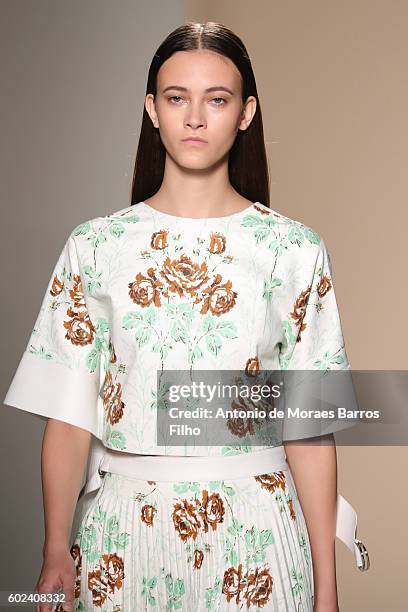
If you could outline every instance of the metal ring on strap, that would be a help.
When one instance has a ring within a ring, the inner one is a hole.
[[[369,569],[370,565],[370,561],[367,549],[361,540],[355,539],[355,542],[359,550],[363,563],[362,565],[358,567],[360,571],[366,571]]]

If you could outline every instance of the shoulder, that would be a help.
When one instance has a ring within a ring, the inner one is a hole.
[[[90,248],[102,247],[103,246],[107,249],[114,246],[119,239],[134,225],[141,220],[139,204],[135,204],[111,212],[105,215],[84,220],[79,223],[70,231],[67,242],[73,242],[78,252],[86,251]]]
[[[136,217],[139,211],[138,204],[134,205],[131,205],[109,213],[106,215],[84,220],[74,227],[71,232],[70,237],[76,237],[87,233],[92,230],[95,231],[100,230],[110,225],[115,222],[122,222],[124,223],[134,221],[133,217]]]
[[[256,225],[265,224],[272,230],[277,230],[278,237],[280,242],[285,244],[287,248],[292,248],[296,252],[304,252],[304,248],[317,254],[326,248],[322,236],[314,228],[295,218],[287,216],[259,202],[253,203],[253,212],[248,216],[253,218],[247,220],[247,225]]]

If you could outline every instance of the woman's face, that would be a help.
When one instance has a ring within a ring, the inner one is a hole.
[[[251,95],[243,105],[241,95],[241,75],[231,60],[217,53],[207,50],[177,51],[161,66],[157,78],[157,93],[154,101],[152,93],[147,95],[145,106],[155,126],[159,128],[160,136],[168,154],[178,165],[192,169],[203,169],[208,168],[226,157],[235,140],[238,129],[246,129],[251,121],[256,109],[256,98]],[[205,142],[195,142],[184,140],[191,136],[202,138]]]

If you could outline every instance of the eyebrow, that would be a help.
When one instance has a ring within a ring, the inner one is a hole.
[[[228,88],[224,86],[214,86],[204,90],[207,94],[207,92],[218,91],[225,91],[233,95],[233,91],[232,91]],[[161,92],[164,93],[169,90],[176,90],[186,92],[190,91],[187,89],[189,88],[173,85],[175,86],[168,86]]]

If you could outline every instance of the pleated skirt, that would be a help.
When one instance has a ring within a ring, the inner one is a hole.
[[[313,579],[311,549],[306,525],[289,465],[286,470],[247,477],[215,481],[158,481],[137,479],[109,472],[104,473],[102,485],[81,520],[71,547],[71,554],[75,562],[76,572],[74,611],[131,612],[180,610],[184,612],[233,611],[240,610],[284,612],[313,612]]]

